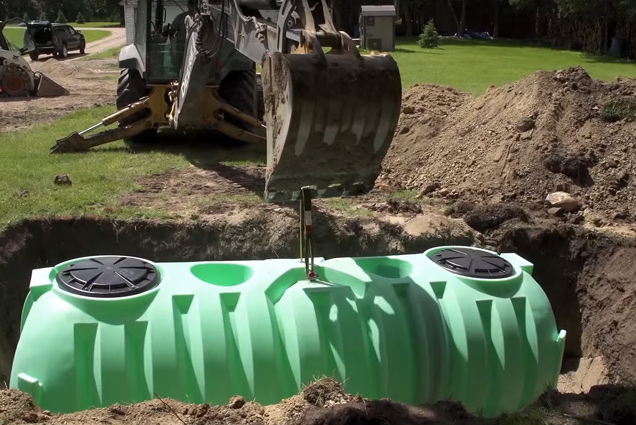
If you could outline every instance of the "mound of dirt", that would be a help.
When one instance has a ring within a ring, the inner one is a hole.
[[[636,205],[636,187],[633,182],[636,171],[636,123],[627,119],[604,120],[602,114],[607,101],[633,98],[636,94],[636,80],[605,82],[594,80],[581,67],[558,71],[539,71],[520,81],[498,88],[491,87],[485,95],[476,97],[447,88],[427,85],[415,86],[405,93],[402,114],[393,144],[383,164],[383,172],[377,182],[378,189],[410,189],[418,191],[421,196],[468,200],[485,203],[514,202],[543,202],[548,194],[563,190],[578,199],[584,208],[627,221],[636,218],[632,207]]]
[[[460,423],[469,425],[512,423],[548,423],[567,425],[579,424],[578,418],[591,421],[610,420],[616,425],[631,425],[636,418],[635,409],[630,404],[630,392],[620,387],[606,386],[593,387],[589,394],[574,395],[549,392],[539,399],[536,404],[523,411],[491,420],[484,420],[467,413],[461,405],[450,402],[440,402],[430,406],[410,406],[387,399],[373,400],[347,394],[336,380],[328,378],[310,384],[303,392],[277,404],[264,406],[255,402],[246,402],[242,396],[232,397],[227,405],[187,404],[171,399],[156,399],[132,405],[116,404],[108,407],[67,414],[58,414],[43,410],[36,406],[30,396],[17,390],[0,390],[0,423],[5,424],[39,423],[44,424],[152,424],[157,423],[173,425],[327,425],[365,424],[370,425],[394,424],[407,425],[448,425]]]

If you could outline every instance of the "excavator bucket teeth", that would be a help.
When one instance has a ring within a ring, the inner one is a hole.
[[[262,76],[265,101],[265,119],[267,123],[267,165],[265,199],[271,201],[296,200],[300,195],[300,187],[312,186],[316,197],[330,197],[365,193],[371,190],[381,170],[381,164],[391,143],[400,114],[402,89],[399,69],[394,59],[387,55],[361,56],[354,52],[324,54],[320,52],[308,54],[283,54],[279,52],[267,54],[263,66]]]
[[[39,74],[37,77],[38,79],[37,86],[35,92],[35,97],[50,97],[65,96],[71,94],[68,90],[52,80],[43,74]]]

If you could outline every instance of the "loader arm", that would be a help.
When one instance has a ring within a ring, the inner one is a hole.
[[[261,63],[267,137],[267,162],[265,199],[271,201],[297,200],[301,195],[301,187],[308,186],[315,188],[318,198],[369,192],[381,170],[381,164],[392,140],[401,109],[401,79],[397,63],[388,55],[362,56],[349,36],[336,30],[326,0],[284,0],[280,6],[276,23],[246,15],[241,10],[241,0],[224,0],[221,5],[206,2],[209,15],[223,16],[223,40],[232,43],[237,50],[257,63]],[[189,93],[193,99],[197,90],[186,85],[193,83],[184,75],[180,94]],[[324,46],[332,49],[327,55],[323,50]],[[188,54],[196,52],[191,44]]]
[[[314,187],[314,197],[329,197],[366,193],[372,189],[397,126],[401,107],[401,80],[398,66],[390,55],[378,54],[363,57],[349,35],[335,28],[326,0],[199,0],[197,13],[186,19],[186,39],[178,80],[171,83],[168,96],[155,96],[158,100],[149,107],[153,125],[161,125],[165,119],[172,128],[186,130],[193,128],[212,129],[246,142],[266,142],[267,156],[264,197],[268,201],[287,201],[300,199],[302,187]],[[82,145],[83,132],[57,144],[55,151],[73,151],[79,150],[143,130],[145,126],[135,125],[119,132],[114,131],[104,136],[93,136],[91,142]],[[264,107],[263,124],[248,111],[257,83],[246,76],[254,70],[254,63],[261,64]],[[277,11],[276,19],[269,21],[262,18],[264,10]],[[238,80],[226,77],[238,70]]]

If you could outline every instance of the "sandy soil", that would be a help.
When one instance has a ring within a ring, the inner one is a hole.
[[[70,91],[70,95],[57,97],[45,98],[5,99],[0,100],[0,132],[9,132],[28,128],[35,124],[48,123],[63,117],[74,111],[87,108],[115,104],[118,72],[116,61],[112,60],[93,60],[59,61],[54,58],[39,60],[31,65],[34,71],[39,71],[54,81]]]
[[[563,425],[577,425],[587,423],[626,425],[635,419],[633,407],[629,406],[627,393],[621,389],[610,387],[597,387],[587,395],[571,395],[555,393],[546,394],[533,406],[520,414],[495,420],[481,420],[468,413],[458,404],[442,402],[429,406],[409,406],[386,399],[371,400],[345,393],[338,382],[330,379],[324,379],[309,385],[299,394],[274,405],[264,406],[237,396],[231,398],[226,405],[216,406],[187,404],[169,399],[157,399],[133,405],[115,405],[105,408],[62,415],[44,411],[35,406],[30,396],[15,390],[0,391],[0,417],[5,425],[31,423],[68,425],[73,424],[125,424],[148,425],[157,423],[175,425],[344,425],[379,425],[383,424],[416,425],[447,425],[462,424],[471,425],[526,424],[545,423]]]
[[[636,164],[632,159],[636,150],[636,123],[629,120],[605,121],[600,114],[609,100],[633,99],[636,94],[636,80],[620,80],[605,82],[594,80],[580,67],[567,70],[535,73],[519,81],[497,88],[492,88],[483,96],[475,97],[443,87],[426,85],[413,87],[405,93],[402,115],[396,137],[384,162],[384,171],[378,182],[379,187],[413,189],[422,196],[486,203],[508,202],[543,203],[549,193],[559,191],[568,192],[582,205],[567,217],[579,223],[587,222],[601,227],[611,222],[633,223],[636,203],[636,186],[633,182]]]

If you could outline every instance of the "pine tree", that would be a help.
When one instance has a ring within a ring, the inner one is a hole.
[[[433,19],[431,19],[425,27],[423,32],[420,35],[418,43],[423,48],[434,48],[439,46],[440,37],[436,29]]]
[[[66,23],[68,22],[61,9],[58,12],[57,18],[55,22],[58,23]]]
[[[27,22],[31,21],[30,20],[28,14],[25,12],[23,15],[22,19]]]
[[[76,19],[76,23],[81,24],[85,23],[85,19],[80,11],[79,11]]]
[[[48,20],[47,19],[46,14],[44,11],[41,11],[39,16],[39,20],[44,21]]]

